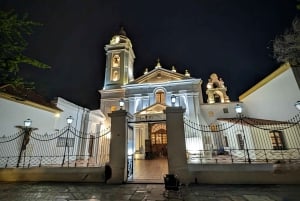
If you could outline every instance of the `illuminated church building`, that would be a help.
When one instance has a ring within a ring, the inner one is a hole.
[[[131,41],[126,35],[125,31],[121,30],[119,34],[113,36],[109,44],[105,45],[106,57],[105,80],[103,89],[100,90],[101,96],[101,110],[106,117],[106,126],[109,126],[110,122],[109,113],[120,109],[119,104],[120,100],[124,100],[124,109],[133,116],[130,120],[132,129],[135,143],[133,152],[140,153],[142,158],[144,156],[143,152],[151,147],[152,153],[157,154],[166,149],[167,142],[166,125],[164,121],[166,118],[164,111],[167,106],[180,106],[185,109],[184,117],[194,122],[204,125],[216,121],[212,109],[204,105],[211,105],[210,103],[230,103],[229,97],[225,94],[227,89],[224,85],[223,80],[213,73],[208,81],[207,88],[208,104],[204,104],[201,86],[203,81],[198,78],[193,78],[187,70],[182,74],[176,71],[174,65],[170,70],[163,68],[158,60],[156,65],[152,70],[146,68],[143,75],[137,78],[133,77],[135,55],[133,49]],[[172,96],[176,102],[171,102]]]

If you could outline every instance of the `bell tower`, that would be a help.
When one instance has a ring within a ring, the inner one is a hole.
[[[118,89],[122,86],[126,84],[134,79],[133,74],[133,67],[135,56],[130,39],[126,37],[126,33],[122,27],[119,34],[113,36],[109,44],[105,45],[106,57],[106,66],[105,75],[104,88],[105,90],[110,89]]]
[[[207,104],[208,102],[209,104],[216,103],[226,103],[230,102],[230,100],[226,93],[227,89],[227,87],[225,87],[224,82],[222,79],[223,78],[218,78],[217,74],[213,73],[212,73],[209,80],[208,81],[206,93],[208,96]]]

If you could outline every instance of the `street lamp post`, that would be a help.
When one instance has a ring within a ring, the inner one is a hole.
[[[68,148],[68,168],[69,166],[69,146],[68,139],[69,135],[70,127],[73,121],[72,115],[71,117],[70,115],[67,119],[68,128],[67,131],[67,136],[65,144],[64,153],[63,157],[62,166],[64,165],[65,160],[66,148]]]
[[[249,165],[251,163],[251,159],[250,157],[248,148],[246,139],[243,125],[242,114],[242,108],[238,103],[235,107],[235,110],[238,116],[242,127],[242,131],[245,145],[246,151],[248,157],[248,161]]]
[[[36,130],[36,128],[32,128],[31,126],[32,122],[29,118],[24,121],[24,125],[22,126],[15,126],[18,128],[22,129],[24,133],[24,135],[21,146],[18,158],[17,165],[16,167],[20,167],[19,166],[21,159],[22,154],[26,149],[27,144],[28,144],[30,139],[30,135],[33,130]],[[25,159],[25,156],[24,157]]]

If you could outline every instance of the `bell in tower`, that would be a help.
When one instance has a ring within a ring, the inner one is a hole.
[[[130,39],[126,37],[126,33],[123,27],[121,27],[120,32],[112,37],[109,44],[105,45],[106,57],[106,67],[105,76],[104,89],[117,89],[133,80],[133,67],[135,56]]]

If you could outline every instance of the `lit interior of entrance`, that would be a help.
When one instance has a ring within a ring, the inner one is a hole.
[[[149,183],[153,182],[154,183],[163,183],[163,176],[168,173],[167,148],[167,133],[166,126],[165,122],[154,123],[148,122],[143,123],[135,125],[135,139],[134,137],[135,151],[133,165],[133,174],[132,181],[142,182],[143,181]]]
[[[150,131],[151,146],[149,152],[150,150],[150,159],[153,159],[159,157],[167,157],[167,141],[166,124],[164,123],[153,123],[155,124],[150,124],[150,128],[151,132]]]

